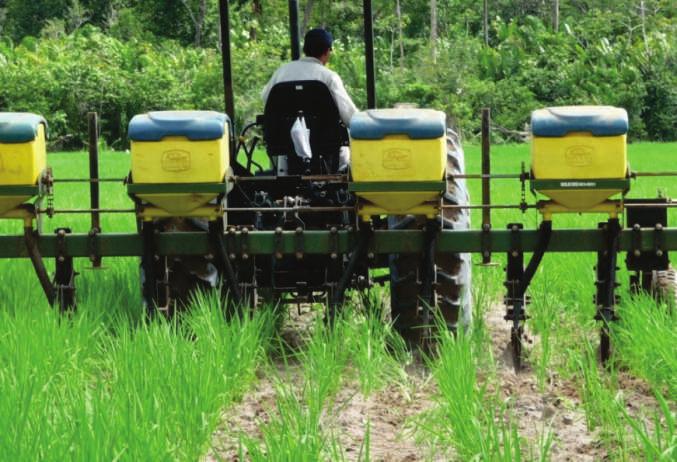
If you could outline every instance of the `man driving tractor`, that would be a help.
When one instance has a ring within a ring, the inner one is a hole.
[[[294,61],[282,65],[273,75],[262,91],[262,97],[265,105],[272,88],[279,83],[285,82],[315,80],[324,83],[330,91],[332,96],[336,103],[342,121],[348,128],[351,118],[357,109],[347,92],[339,75],[326,67],[331,55],[333,39],[332,34],[323,28],[316,28],[307,32],[304,39],[303,51],[306,56]]]

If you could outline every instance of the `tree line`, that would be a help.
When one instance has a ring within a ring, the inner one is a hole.
[[[677,3],[667,0],[373,0],[378,105],[385,108],[401,101],[444,110],[469,138],[479,132],[479,108],[491,106],[498,140],[520,140],[532,109],[550,105],[577,104],[608,104],[625,107],[631,118],[631,139],[677,140]],[[49,119],[53,148],[78,148],[86,141],[85,112],[100,112],[104,139],[114,148],[125,148],[127,122],[136,113],[157,109],[192,108],[223,110],[218,11],[216,0],[0,0],[0,110],[41,112]],[[231,36],[237,123],[240,127],[263,110],[259,92],[276,67],[289,58],[290,48],[286,0],[231,0]],[[307,0],[298,2],[301,30],[323,25],[332,31],[336,39],[331,65],[341,76],[359,108],[366,106],[361,1]]]

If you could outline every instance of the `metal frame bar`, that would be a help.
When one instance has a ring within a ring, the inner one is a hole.
[[[33,185],[0,185],[0,196],[29,196],[31,197],[39,195],[40,191],[40,186],[37,184]]]
[[[299,25],[298,4],[298,0],[289,0],[289,26],[290,30],[291,50],[291,60],[298,60],[300,57],[300,40]]]
[[[231,60],[230,26],[229,5],[229,0],[219,0],[221,49],[222,59],[222,72],[224,87],[224,95],[225,109],[230,119],[233,128],[235,127],[235,112]],[[236,132],[234,128],[232,133]],[[233,144],[230,148],[234,148]]]
[[[374,62],[374,43],[373,20],[372,4],[371,0],[363,0],[364,31],[365,49],[365,64],[366,72],[367,94],[367,108],[372,109],[376,108],[375,67]]]
[[[359,231],[340,230],[336,233],[328,231],[304,231],[301,237],[294,231],[249,231],[246,236],[249,255],[274,255],[278,252],[287,255],[295,255],[299,238],[304,240],[304,253],[311,254],[347,253],[354,249],[359,237]],[[99,255],[105,257],[141,256],[143,252],[142,236],[136,233],[109,233],[92,236],[84,233],[65,235],[62,255],[67,256],[89,258],[94,247]],[[637,232],[627,228],[620,232],[618,251],[663,252],[667,250],[677,250],[677,228],[664,228],[659,232],[652,228],[643,228]],[[595,229],[562,229],[553,230],[548,252],[597,252],[605,249],[606,242],[603,231]],[[424,250],[424,230],[375,230],[370,243],[370,252],[377,254],[404,253],[418,253]],[[157,250],[159,255],[205,255],[212,252],[207,232],[164,232],[157,235]],[[482,230],[441,230],[437,239],[437,252],[480,252],[482,248]],[[24,244],[24,235],[6,235],[0,237],[0,258],[25,258],[29,256]],[[512,233],[508,230],[491,230],[492,252],[506,252],[513,250]],[[41,235],[34,237],[41,255],[46,258],[60,255],[56,236]],[[538,230],[520,230],[523,252],[533,252],[537,245]],[[243,237],[241,232],[234,232],[231,238],[234,245],[233,251],[237,254]]]

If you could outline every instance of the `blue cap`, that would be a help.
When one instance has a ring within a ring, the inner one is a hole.
[[[308,56],[318,57],[325,53],[328,49],[332,48],[333,38],[332,34],[328,31],[322,28],[315,28],[308,31],[305,36],[303,51]]]

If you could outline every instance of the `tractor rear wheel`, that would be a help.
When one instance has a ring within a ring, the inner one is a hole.
[[[471,275],[471,261],[469,253],[438,253],[435,258],[435,290],[436,312],[429,316],[424,315],[427,308],[420,299],[420,283],[424,268],[420,268],[421,259],[419,255],[396,254],[390,255],[391,314],[395,328],[409,344],[423,344],[427,339],[431,326],[424,325],[427,318],[434,325],[437,316],[442,318],[448,330],[455,331],[459,327],[463,329],[470,328],[472,320]],[[447,189],[442,198],[442,203],[446,205],[466,205],[470,202],[465,180],[451,177],[465,172],[464,154],[457,134],[451,130],[447,131]],[[470,225],[469,209],[444,209],[439,217],[441,229],[469,229]],[[389,220],[389,228],[419,228],[424,225],[424,220],[417,219],[412,216],[400,216]]]

